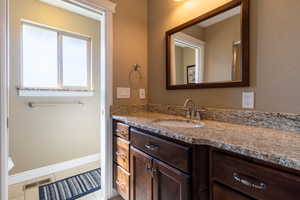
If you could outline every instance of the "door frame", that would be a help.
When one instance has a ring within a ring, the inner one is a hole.
[[[110,112],[110,108],[113,102],[113,21],[113,14],[115,11],[116,4],[108,0],[39,0],[47,3],[67,9],[79,7],[92,9],[102,14],[102,16],[99,20],[101,24],[101,45],[100,49],[101,54],[100,77],[100,93],[102,94],[100,98],[100,128],[101,126],[100,141],[101,167],[102,177],[101,175],[102,193],[102,198],[106,200],[116,195],[112,183],[113,176],[112,165],[112,122]],[[0,162],[0,200],[8,200],[8,162],[9,146],[8,132],[9,88],[9,10],[8,8],[9,0],[0,0],[0,83]]]
[[[9,74],[8,69],[9,71],[8,54],[8,37],[9,39],[8,30],[8,0],[0,0],[0,59],[0,166],[0,200],[8,200],[8,151],[9,147],[8,132],[8,110],[9,80]]]
[[[178,42],[196,49],[195,64],[196,69],[196,73],[195,78],[197,83],[202,82],[203,82],[204,77],[204,73],[205,51],[205,47],[206,43],[203,41],[186,34],[182,32],[178,32],[171,37],[171,49],[172,53],[171,62],[172,69],[175,69],[171,74],[174,83],[176,86],[176,69],[175,62],[176,64],[175,57],[175,43]],[[184,80],[187,76],[187,72],[185,67],[184,72]],[[188,79],[187,82],[188,84]]]

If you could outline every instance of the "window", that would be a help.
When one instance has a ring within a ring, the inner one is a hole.
[[[42,26],[30,24],[25,21],[22,25],[22,66],[21,89],[42,90],[90,90],[92,86],[91,85],[91,40],[90,38],[65,32]]]

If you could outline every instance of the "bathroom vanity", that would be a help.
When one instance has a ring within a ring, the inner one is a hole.
[[[191,199],[192,180],[197,181],[195,190],[199,190],[198,195],[207,200],[208,192],[208,146],[196,146],[170,138],[162,136],[159,137],[151,132],[131,126],[119,121],[114,121],[114,151],[115,175],[114,179],[115,187],[120,194],[125,200],[134,199],[143,199],[148,200],[157,199],[180,199],[184,200]],[[200,159],[193,163],[193,156],[199,156]],[[193,176],[199,177],[199,179],[194,179]],[[206,163],[203,165],[200,163]]]
[[[160,125],[161,120],[166,120],[182,122],[186,122],[184,117],[146,112],[123,115],[113,115],[114,153],[114,187],[125,200],[166,200],[170,199],[187,200],[225,200],[229,199],[240,200],[256,199],[261,200],[273,200],[277,199],[296,200],[300,199],[300,178],[299,141],[299,134],[270,129],[203,120],[204,126],[200,128]],[[283,139],[287,141],[279,141]]]
[[[183,109],[189,113],[185,118],[176,116],[176,112],[169,107],[161,108],[162,112],[158,112],[154,109],[128,114],[130,109],[122,115],[118,114],[113,114],[114,154],[114,187],[125,200],[257,200],[300,200],[300,116],[284,114],[248,111],[231,111],[217,110],[213,112],[208,110],[202,114],[206,115],[202,121],[187,121],[187,116],[197,116],[200,120],[199,110],[194,106]],[[250,69],[249,65],[250,51],[250,0],[232,0],[220,7],[187,22],[166,32],[166,90],[240,87],[246,87],[250,85]],[[187,99],[185,105],[192,101]],[[246,108],[252,108],[254,104]],[[175,114],[170,115],[160,113]]]

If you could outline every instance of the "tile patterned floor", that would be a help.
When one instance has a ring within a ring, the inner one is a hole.
[[[51,178],[52,182],[59,180],[72,176],[86,172],[100,167],[100,163],[99,162],[95,162],[82,166],[78,167],[68,170],[52,174],[46,177],[42,177],[37,179],[9,186],[9,200],[39,200],[39,196],[38,187],[34,187],[29,189],[23,190],[23,186],[46,178]],[[77,200],[100,200],[101,196],[101,191],[96,191],[98,192],[95,192],[80,198]]]

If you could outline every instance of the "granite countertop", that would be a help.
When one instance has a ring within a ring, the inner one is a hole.
[[[185,119],[185,118],[173,115],[169,115],[149,112],[136,112],[138,113],[125,114],[114,114],[112,118],[124,122],[131,126],[153,132],[156,134],[165,136],[186,142],[186,143],[208,145],[250,157],[281,165],[282,166],[298,170],[300,170],[300,134],[294,132],[282,131],[265,128],[260,128],[252,126],[239,125],[214,121],[204,120],[205,126],[200,128],[193,128],[167,127],[156,124],[155,121],[159,119]]]

